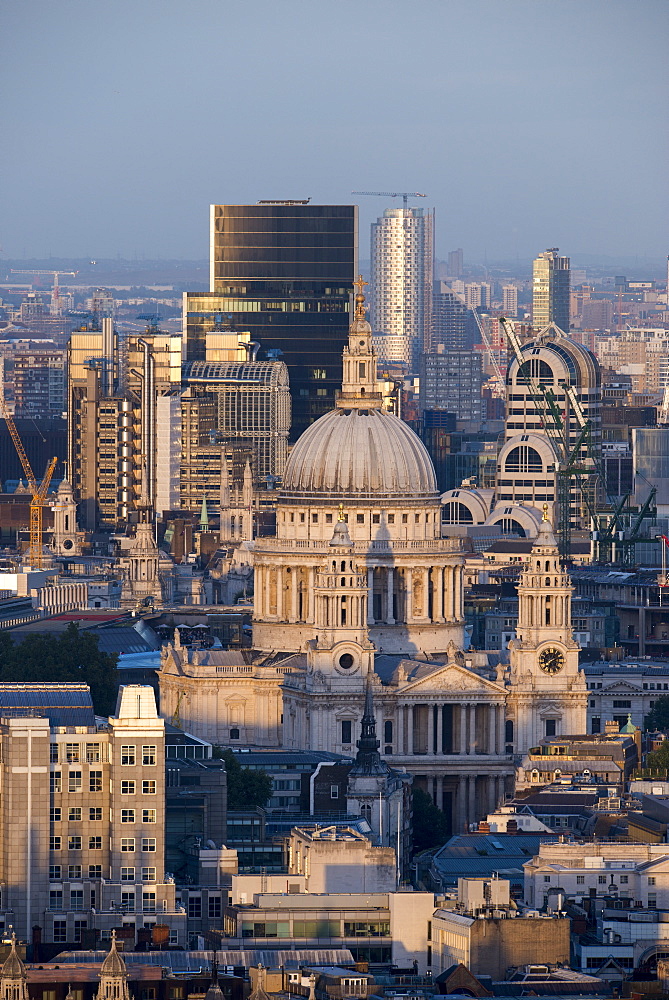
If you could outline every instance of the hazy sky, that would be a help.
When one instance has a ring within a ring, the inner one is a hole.
[[[265,198],[308,198],[322,203],[361,203],[360,256],[369,256],[369,223],[390,204],[384,199],[351,197],[351,190],[415,190],[430,196],[413,204],[437,207],[437,256],[461,245],[469,259],[529,258],[550,245],[567,253],[660,256],[667,254],[667,142],[669,3],[665,0],[107,0],[2,0],[0,7],[0,63],[3,151],[0,161],[0,243],[6,256],[121,256],[207,257],[209,203],[243,203]]]

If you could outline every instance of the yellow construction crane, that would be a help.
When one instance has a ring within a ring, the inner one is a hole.
[[[35,569],[41,569],[43,564],[42,546],[43,542],[43,507],[45,506],[49,485],[58,460],[55,456],[49,461],[45,474],[39,485],[36,480],[22,442],[17,430],[12,416],[6,405],[4,399],[0,399],[2,412],[28,482],[32,495],[30,506],[30,521],[29,530],[30,536],[29,559],[30,566]]]

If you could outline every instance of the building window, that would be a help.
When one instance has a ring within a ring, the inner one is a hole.
[[[89,763],[97,763],[101,761],[101,745],[98,743],[90,743],[86,745],[86,761]]]
[[[142,780],[142,794],[146,795],[149,794],[153,795],[156,794],[156,780]]]
[[[351,720],[342,720],[341,725],[341,740],[342,744],[351,744],[352,740],[352,724]]]
[[[142,881],[149,882],[156,882],[156,867],[143,867],[141,871],[142,871]]]
[[[393,722],[390,720],[386,720],[384,723],[384,742],[387,744],[392,744],[393,740]]]
[[[62,811],[60,807],[52,807],[50,810],[50,822],[60,822],[62,817]]]
[[[121,852],[135,852],[135,838],[121,838],[121,843],[120,848]]]
[[[121,765],[134,765],[136,761],[136,750],[135,746],[126,745],[121,747]]]
[[[121,909],[128,911],[134,911],[135,907],[135,890],[121,890]]]
[[[54,943],[63,943],[67,941],[67,925],[65,920],[54,920],[53,925],[53,939]],[[54,999],[55,1000],[55,990],[54,992]]]
[[[77,770],[78,771],[70,771],[68,777],[68,789],[70,793],[82,791],[82,772]]]
[[[56,771],[51,773],[50,778],[50,788],[52,793],[61,792],[62,790],[62,775],[60,771]]]
[[[82,933],[87,927],[87,920],[74,920],[74,942],[80,943],[82,939]],[[74,991],[70,990],[69,992],[73,996],[73,1000],[76,1000],[76,993],[79,992],[81,1000],[83,1000],[83,991]]]
[[[360,524],[363,524],[365,519],[363,514],[358,513],[356,516],[356,522]]]
[[[202,914],[201,897],[197,896],[189,896],[188,901],[188,916],[200,918]]]
[[[142,823],[156,823],[157,819],[157,810],[153,809],[143,809],[142,812]]]
[[[141,848],[143,852],[156,852],[156,838],[147,838],[142,838],[142,848]]]
[[[68,850],[82,850],[82,837],[78,835],[73,836],[68,836]]]
[[[601,731],[601,717],[592,717],[591,722],[591,730],[592,734],[599,734]]]
[[[63,896],[62,889],[51,889],[49,895],[49,906],[50,910],[63,910]]]
[[[220,918],[222,915],[222,904],[220,896],[209,896],[208,903],[208,914],[209,918]]]
[[[51,865],[49,868],[49,878],[54,881],[60,880],[61,876],[62,869],[60,865]]]
[[[102,792],[102,770],[91,770],[89,773],[89,788],[91,793]]]
[[[102,876],[102,865],[88,865],[88,879],[100,879]]]
[[[59,757],[59,748],[57,743],[50,743],[50,763],[58,763]]]
[[[144,891],[142,894],[142,906],[144,912],[156,912],[156,893],[153,891]]]
[[[629,879],[627,875],[621,875],[620,878],[620,883],[623,884],[628,884]]]
[[[238,728],[234,728],[230,730],[230,739],[239,740],[240,738],[240,732]]]
[[[121,867],[120,872],[120,880],[127,882],[134,882],[135,878],[135,867]]]
[[[82,878],[82,865],[68,865],[68,879],[73,880],[78,880]]]
[[[136,789],[135,780],[122,780],[121,783],[121,794],[135,794]]]
[[[102,836],[90,836],[88,842],[89,850],[102,850]]]
[[[89,820],[93,822],[102,820],[102,807],[90,807],[89,810]]]
[[[650,886],[655,886],[656,884],[656,878],[654,877],[648,877],[647,884]]]
[[[336,785],[330,785],[330,799],[335,800],[339,798],[339,787]]]
[[[549,875],[544,875],[543,878],[544,883],[550,883],[551,879],[551,876]]]
[[[51,836],[50,839],[50,851],[57,851],[61,850],[62,844],[62,840],[60,836]]]
[[[144,766],[156,765],[157,759],[157,747],[154,745],[142,746],[142,762]]]
[[[598,884],[602,885],[606,885],[607,883],[607,879],[605,875],[600,875],[598,878]]]
[[[82,820],[82,807],[70,807],[68,813],[68,820],[71,822],[77,822]]]
[[[585,883],[585,877],[581,875],[580,875],[576,877],[576,883],[582,885]]]
[[[70,889],[70,910],[80,911],[84,909],[84,894],[83,889]]]
[[[121,809],[121,823],[135,823],[135,809]]]
[[[552,737],[556,735],[557,725],[557,720],[553,719],[545,719],[545,737]]]
[[[65,759],[67,763],[80,763],[80,745],[73,743],[66,743],[65,750]]]

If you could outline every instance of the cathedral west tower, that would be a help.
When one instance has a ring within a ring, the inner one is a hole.
[[[572,638],[571,615],[572,588],[569,576],[561,567],[557,542],[547,515],[547,504],[544,516],[527,565],[521,576],[518,588],[519,606],[517,638],[510,643],[510,684],[507,702],[507,716],[514,752],[523,754],[543,738],[563,734],[580,734],[586,732],[587,691],[583,673],[579,669],[579,644]]]

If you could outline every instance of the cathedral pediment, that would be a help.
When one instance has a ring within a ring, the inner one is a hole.
[[[435,665],[427,674],[423,671],[429,666],[421,663],[421,676],[413,680],[409,676],[406,683],[402,688],[403,693],[419,693],[432,691],[471,692],[505,695],[504,687],[491,681],[456,663],[451,662],[444,665]]]
[[[642,688],[638,685],[635,685],[627,681],[622,680],[616,682],[609,686],[605,687],[601,693],[613,694],[618,693],[632,693],[636,694],[641,693]]]

